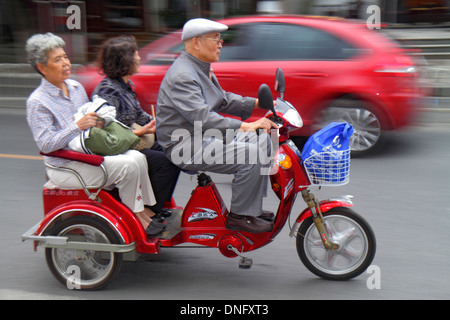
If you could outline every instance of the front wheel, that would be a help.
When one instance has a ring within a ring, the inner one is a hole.
[[[359,275],[367,269],[375,256],[376,246],[375,236],[369,224],[360,215],[347,208],[342,207],[338,208],[334,208],[323,214],[324,221],[330,240],[338,245],[337,250],[328,250],[324,247],[316,227],[312,220],[312,217],[305,219],[300,226],[297,235],[297,251],[301,260],[308,270],[318,276],[328,280],[347,280],[355,277]]]
[[[90,250],[81,250],[61,248],[46,248],[46,258],[48,266],[56,278],[70,289],[96,290],[102,288],[113,280],[120,271],[122,263],[122,254],[118,253]],[[67,237],[69,241],[100,243],[110,244],[111,243],[119,243],[119,239],[113,230],[100,221],[91,217],[82,216],[78,216],[57,223],[51,232],[51,235]]]

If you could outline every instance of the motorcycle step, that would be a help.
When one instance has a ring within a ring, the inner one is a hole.
[[[181,228],[181,222],[183,209],[172,209],[172,215],[164,220],[168,223],[166,223],[166,232],[165,230],[160,238],[161,239],[162,239],[166,240],[171,239],[184,229]]]
[[[253,261],[251,258],[242,257],[239,262],[239,268],[244,269],[250,269],[252,267]]]
[[[228,246],[228,250],[233,251],[236,255],[240,257],[239,264],[239,268],[244,269],[249,269],[252,267],[253,261],[252,259],[241,255],[241,254],[235,247],[230,244]]]

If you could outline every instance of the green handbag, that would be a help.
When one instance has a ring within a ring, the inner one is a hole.
[[[132,148],[140,142],[140,138],[131,131],[131,129],[117,121],[113,121],[103,128],[91,127],[89,137],[84,140],[85,147],[92,153],[103,155],[114,155],[121,154]]]

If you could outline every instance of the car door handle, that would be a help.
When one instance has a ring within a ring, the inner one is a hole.
[[[302,73],[289,74],[294,77],[311,78],[323,78],[328,77],[328,74],[324,73],[310,72],[300,72]]]
[[[240,73],[218,73],[214,72],[217,78],[222,79],[240,79],[244,78],[244,75]]]

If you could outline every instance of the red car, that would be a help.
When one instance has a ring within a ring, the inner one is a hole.
[[[220,61],[211,65],[223,89],[245,96],[256,96],[260,85],[266,83],[272,86],[277,68],[282,68],[286,78],[286,99],[298,109],[304,121],[304,127],[292,134],[299,136],[308,136],[320,127],[331,121],[345,121],[351,123],[355,130],[350,146],[354,153],[364,153],[376,150],[382,143],[386,131],[400,128],[411,121],[415,108],[423,96],[423,92],[418,85],[418,74],[413,60],[394,42],[376,31],[368,29],[366,25],[341,19],[322,18],[303,16],[251,16],[219,20],[230,28],[221,34],[225,42],[221,51]],[[141,63],[139,73],[132,77],[139,98],[144,109],[148,110],[150,104],[156,104],[159,86],[168,68],[184,47],[181,38],[181,30],[167,35],[140,49]],[[90,66],[77,73],[77,78],[90,94],[102,77]],[[265,110],[255,110],[254,116],[263,116]]]

